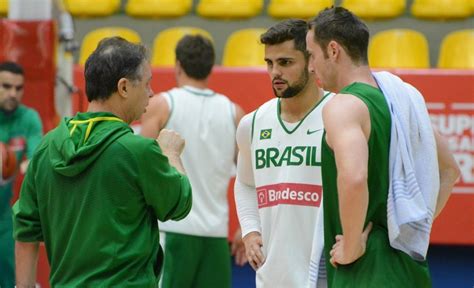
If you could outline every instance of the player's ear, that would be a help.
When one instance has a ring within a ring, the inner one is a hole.
[[[338,57],[340,52],[340,49],[342,49],[342,46],[338,45],[340,44],[333,40],[329,42],[327,46],[327,56],[328,54],[329,58],[333,58],[333,59]]]
[[[125,78],[120,78],[118,82],[117,83],[117,90],[118,94],[122,97],[127,97],[128,95],[127,90],[127,86],[129,82],[129,80]]]

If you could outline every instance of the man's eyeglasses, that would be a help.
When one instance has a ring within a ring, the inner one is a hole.
[[[1,83],[0,85],[3,89],[8,90],[12,89],[13,88],[18,92],[22,91],[24,87],[23,85],[19,85],[17,86],[7,83]]]

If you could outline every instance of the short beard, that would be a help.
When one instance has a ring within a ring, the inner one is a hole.
[[[294,85],[290,86],[285,90],[283,92],[281,96],[278,95],[276,89],[273,88],[274,95],[278,98],[291,98],[297,95],[304,89],[305,89],[309,79],[309,73],[306,64],[304,71],[298,80]]]
[[[0,107],[0,111],[7,115],[11,115],[12,114],[18,109],[19,105],[20,104],[16,105],[13,109],[8,110],[3,107]]]

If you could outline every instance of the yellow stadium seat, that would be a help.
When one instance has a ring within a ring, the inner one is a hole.
[[[166,66],[170,67],[175,65],[175,50],[176,46],[180,39],[186,35],[194,35],[198,34],[203,36],[213,41],[212,36],[206,31],[202,29],[194,27],[174,27],[162,31],[155,37],[153,47],[153,54],[151,62],[152,66]]]
[[[385,18],[392,18],[397,17],[404,13],[406,6],[406,0],[345,0],[342,2],[342,6],[351,11],[358,16],[362,18],[368,19]]]
[[[94,17],[107,16],[111,15],[115,13],[119,10],[121,4],[121,0],[64,0],[65,9],[74,16],[81,17]]]
[[[200,16],[210,18],[220,18],[224,19],[239,18],[248,18],[253,17],[257,15],[261,12],[263,5],[263,0],[200,0],[200,1],[197,7],[197,12]]]
[[[84,65],[86,61],[90,54],[96,49],[99,42],[106,37],[119,36],[131,42],[136,43],[141,43],[141,38],[138,33],[133,30],[127,28],[117,27],[104,27],[92,31],[85,35],[84,39],[83,39],[80,51],[79,64]]]
[[[267,29],[252,28],[254,29],[245,29],[236,31],[231,34],[227,40],[224,48],[222,64],[224,66],[242,67],[261,66],[265,66],[266,64],[264,60],[264,46],[260,42],[260,37]]]
[[[438,60],[438,68],[465,69],[474,69],[474,29],[466,29],[452,32],[445,37],[442,42]]]
[[[278,18],[300,18],[305,19],[313,17],[320,11],[327,7],[334,5],[334,0],[272,0],[268,6],[267,12],[271,17]]]
[[[371,67],[376,68],[429,68],[429,52],[428,43],[424,35],[416,31],[408,29],[395,29],[379,32],[373,36],[369,44],[369,63]]]
[[[0,0],[0,15],[5,16],[8,14],[8,1],[10,0]]]
[[[185,15],[191,10],[192,4],[192,0],[128,0],[125,9],[126,13],[131,16],[136,17],[177,17]]]
[[[411,8],[411,12],[414,16],[419,18],[434,19],[445,19],[464,18],[469,17],[472,13],[470,0],[414,0]]]

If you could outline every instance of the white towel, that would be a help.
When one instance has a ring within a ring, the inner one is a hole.
[[[389,238],[391,246],[406,253],[416,260],[420,261],[425,260],[429,244],[429,239],[440,183],[436,144],[433,130],[427,109],[423,97],[418,90],[398,77],[388,72],[375,72],[374,76],[387,101],[390,110],[392,122],[389,161],[389,187],[387,209],[387,215]]]

